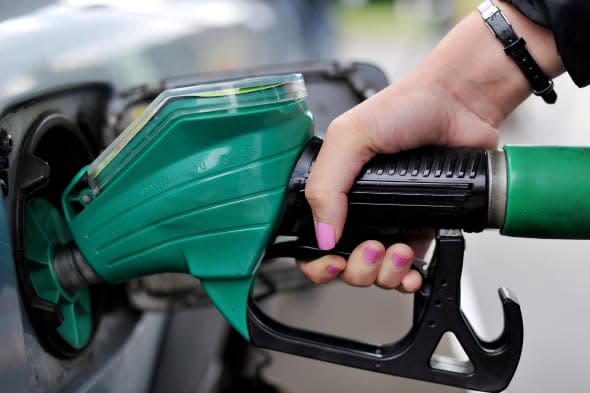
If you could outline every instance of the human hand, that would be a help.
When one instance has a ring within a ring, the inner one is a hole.
[[[495,148],[498,138],[496,128],[472,112],[440,86],[426,81],[425,77],[412,76],[390,87],[339,117],[330,125],[321,151],[313,167],[306,190],[306,195],[313,210],[319,247],[326,250],[333,248],[343,229],[347,208],[347,192],[363,165],[377,153],[392,153],[425,145],[442,144],[454,146],[469,146],[483,148]],[[410,237],[408,244],[398,243],[387,248],[379,242],[371,240],[361,243],[352,253],[347,263],[339,256],[331,255],[299,266],[316,283],[326,282],[338,276],[346,283],[356,286],[368,286],[374,284],[384,288],[398,288],[412,293],[421,286],[421,275],[409,269],[416,252],[421,258],[432,236]],[[469,134],[460,132],[469,129]]]
[[[478,15],[473,14],[456,27],[437,47],[425,62],[408,76],[340,116],[331,123],[307,184],[306,195],[313,212],[319,248],[326,250],[332,249],[342,234],[347,212],[347,193],[364,164],[377,153],[393,153],[426,145],[461,146],[488,149],[495,148],[499,137],[496,126],[530,93],[528,83],[522,74],[497,45]],[[416,244],[425,244],[423,237],[419,242],[400,243],[387,247],[374,240],[365,241],[355,248],[347,262],[341,256],[329,255],[299,266],[314,283],[326,283],[339,276],[344,282],[354,286],[368,286],[374,284],[384,288],[398,288],[412,293],[421,286],[421,274],[411,270],[411,262],[417,253]],[[508,6],[502,10],[528,32],[529,49],[549,76],[558,75],[562,68],[550,33],[529,21]]]

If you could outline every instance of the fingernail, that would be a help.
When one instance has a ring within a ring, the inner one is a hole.
[[[319,248],[323,250],[329,250],[335,247],[335,232],[333,228],[330,224],[324,223],[316,223],[316,235],[318,243]]]
[[[364,260],[367,265],[374,265],[379,259],[381,257],[382,251],[378,249],[375,249],[371,247],[366,247],[363,253]]]
[[[328,274],[329,273],[334,275],[340,273],[340,269],[335,266],[331,264],[330,263],[327,267]]]
[[[410,260],[411,259],[407,257],[399,254],[394,254],[393,258],[392,259],[393,265],[397,267],[403,267],[407,265]]]

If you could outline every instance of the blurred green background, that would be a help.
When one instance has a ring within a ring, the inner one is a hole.
[[[444,17],[449,17],[448,21],[453,23],[474,10],[479,0],[461,0],[447,1],[443,0],[425,1],[405,1],[385,0],[359,1],[352,0],[339,2],[335,5],[334,15],[336,28],[340,34],[357,34],[368,35],[387,32],[391,33],[424,31],[435,27],[437,20],[433,12],[437,9],[443,9]]]

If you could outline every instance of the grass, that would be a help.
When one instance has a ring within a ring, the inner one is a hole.
[[[393,2],[382,2],[370,3],[363,6],[353,6],[343,3],[339,3],[334,8],[335,23],[338,30],[344,34],[365,35],[400,33],[417,33],[429,31],[434,27],[430,21],[425,18],[421,18],[419,14],[414,10],[401,6],[394,7]],[[457,21],[464,15],[473,10],[478,0],[456,0],[455,6],[456,14],[455,18]]]
[[[423,31],[429,28],[428,24],[424,20],[420,20],[414,13],[402,13],[392,5],[392,3],[387,2],[385,3],[372,3],[362,6],[353,6],[342,4],[335,7],[335,20],[337,29],[344,34],[364,35],[387,34],[405,32]]]

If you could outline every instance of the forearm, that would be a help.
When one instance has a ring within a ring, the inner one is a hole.
[[[451,94],[469,110],[494,127],[498,126],[501,121],[530,94],[530,87],[528,82],[511,58],[504,53],[501,43],[493,36],[478,13],[474,11],[451,31],[417,70],[416,77],[426,79]],[[512,6],[503,2],[496,1],[496,5],[500,8],[512,25],[517,34],[526,40],[528,50],[548,77],[552,78],[562,73],[564,69],[556,48],[552,32],[531,21]]]

